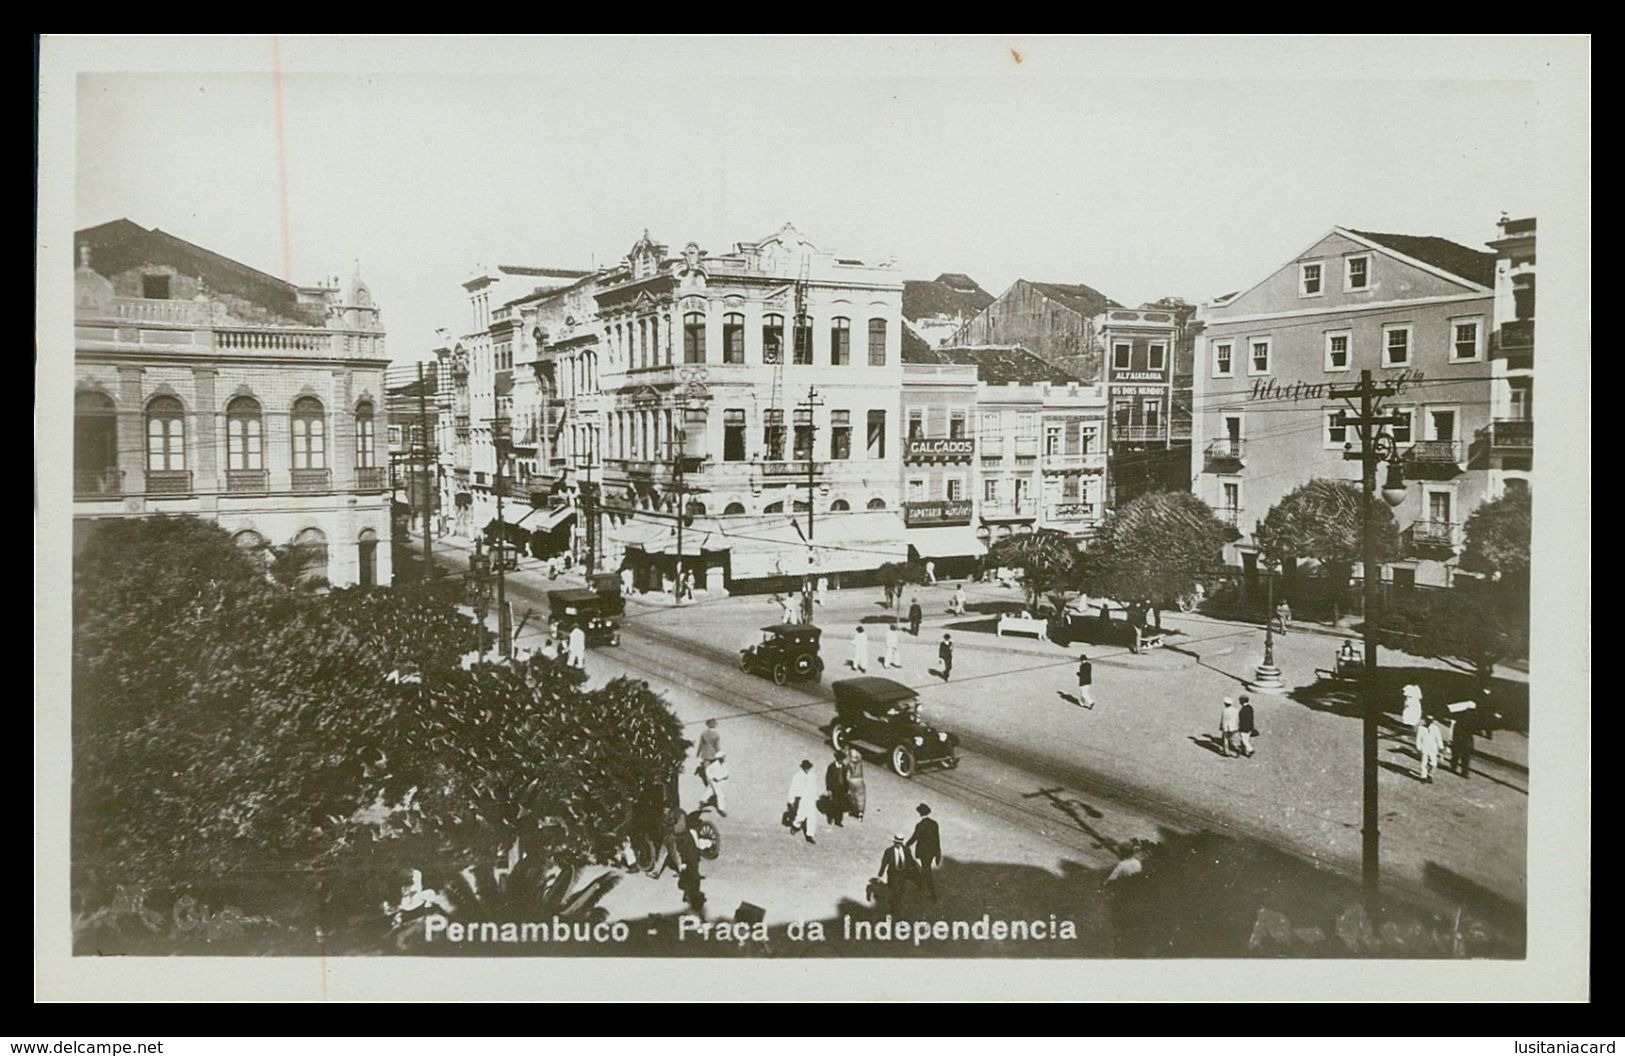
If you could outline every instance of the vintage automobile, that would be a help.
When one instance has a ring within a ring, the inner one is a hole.
[[[901,777],[910,777],[921,768],[955,768],[959,765],[957,735],[935,729],[920,717],[917,692],[901,683],[883,677],[861,677],[833,682],[838,717],[830,729],[830,743],[838,751],[856,743],[886,752],[892,770]]]
[[[777,685],[784,685],[791,680],[817,681],[825,666],[818,652],[822,630],[812,625],[778,624],[761,628],[762,638],[759,643],[742,650],[739,663],[742,671],[770,676]]]
[[[594,591],[585,589],[552,590],[548,594],[551,622],[558,634],[564,635],[577,626],[583,627],[588,645],[606,645],[615,646],[620,644],[620,622],[617,617],[622,610],[619,597],[608,599]]]

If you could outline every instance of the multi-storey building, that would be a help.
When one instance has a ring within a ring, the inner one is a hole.
[[[508,517],[523,528],[565,527],[574,511],[573,546],[594,568],[631,568],[647,587],[692,570],[710,590],[803,575],[870,569],[906,554],[898,503],[901,451],[897,440],[901,370],[901,283],[888,268],[822,252],[789,226],[768,237],[713,256],[691,243],[676,257],[644,232],[620,266],[589,275],[531,268],[524,272],[576,281],[501,301],[485,331],[492,366],[489,384],[479,366],[471,366],[470,401],[505,408],[514,425],[513,468],[523,466],[531,509]],[[482,470],[495,477],[497,451],[475,423],[473,470],[476,508]],[[477,507],[472,522],[478,531],[496,513]],[[484,294],[490,283],[476,279],[470,294]]]
[[[1036,282],[1020,279],[971,319],[952,337],[950,344],[956,347],[1019,346],[1090,385],[1102,379],[1101,350],[1096,321],[1106,309],[1119,307],[1116,302],[1086,285]]]
[[[531,298],[549,292],[588,274],[579,270],[502,265],[492,268],[477,267],[475,276],[463,284],[470,306],[470,327],[453,351],[453,359],[466,358],[469,411],[468,422],[470,464],[467,488],[471,524],[481,532],[498,516],[497,488],[512,489],[513,466],[504,462],[511,451],[515,380],[515,358],[524,339],[521,304]],[[503,519],[514,525],[529,512],[523,505],[504,502]]]
[[[1191,427],[1190,396],[1194,342],[1188,336],[1195,307],[1169,298],[1134,309],[1111,308],[1096,319],[1096,328],[1103,350],[1111,412],[1109,428],[1110,469],[1109,496],[1112,506],[1121,505],[1148,491],[1189,489]]]
[[[1528,489],[1532,470],[1536,238],[1536,218],[1503,219],[1498,223],[1498,238],[1488,244],[1496,254],[1495,293],[1491,347],[1492,388],[1491,393],[1491,423],[1476,434],[1475,445],[1489,462],[1490,492],[1494,497],[1516,488]]]
[[[1470,511],[1491,494],[1491,462],[1483,445],[1470,442],[1488,428],[1493,436],[1491,330],[1495,316],[1496,257],[1440,238],[1384,234],[1335,228],[1251,288],[1205,307],[1194,396],[1201,443],[1193,445],[1192,469],[1197,493],[1243,534],[1231,552],[1246,568],[1256,567],[1255,526],[1284,495],[1312,478],[1359,479],[1360,463],[1343,459],[1347,446],[1358,442],[1357,430],[1345,424],[1346,407],[1329,395],[1329,387],[1357,382],[1364,368],[1397,392],[1383,401],[1382,412],[1400,420],[1387,431],[1404,458],[1409,494],[1394,512],[1405,537],[1405,558],[1391,566],[1396,583],[1449,584],[1462,546],[1461,526]]]
[[[940,347],[948,344],[962,327],[995,299],[969,276],[959,273],[945,273],[930,281],[905,280],[902,298],[902,310],[905,326],[928,346]]]
[[[964,561],[986,552],[974,529],[977,481],[975,427],[978,391],[978,377],[976,365],[934,361],[922,362],[918,350],[905,350],[902,385],[903,510],[911,559],[938,561],[945,575],[958,572]]]
[[[390,472],[390,489],[395,502],[396,526],[409,525],[420,531],[426,506],[434,525],[441,512],[436,460],[433,447],[438,437],[439,390],[439,364],[435,362],[393,364],[386,373],[387,442]]]
[[[120,220],[77,232],[74,514],[76,529],[97,519],[186,513],[216,521],[248,549],[292,545],[301,548],[307,578],[336,586],[386,584],[391,580],[387,447],[377,431],[384,412],[386,352],[378,307],[358,273],[345,285],[296,286],[165,233]]]
[[[968,511],[981,552],[1001,539],[1040,528],[1059,530],[1082,540],[1092,535],[1102,517],[1107,463],[1105,384],[1090,385],[1018,347],[951,348],[910,351],[906,368],[905,385],[912,389],[919,378],[919,393],[905,391],[910,405],[931,399],[925,369],[973,368],[976,378],[974,412],[967,417],[966,428],[974,455],[974,473],[967,473],[972,510]],[[953,428],[952,405],[944,411],[949,430]],[[908,479],[930,479],[912,468]]]

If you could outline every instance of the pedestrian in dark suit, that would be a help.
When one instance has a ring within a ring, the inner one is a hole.
[[[905,837],[900,833],[896,833],[891,847],[884,852],[877,877],[886,884],[889,914],[895,916],[900,912],[906,883],[915,872],[916,865],[907,848]]]
[[[1451,746],[1450,769],[1464,778],[1470,778],[1471,764],[1475,753],[1478,718],[1476,707],[1469,707],[1459,712],[1455,720]]]
[[[1085,654],[1081,654],[1077,673],[1078,683],[1078,706],[1082,707],[1093,708],[1094,702],[1092,695],[1092,663]]]
[[[916,809],[921,818],[908,842],[908,847],[912,849],[917,863],[915,877],[920,886],[929,893],[934,902],[938,899],[931,870],[941,863],[940,833],[937,822],[930,817],[931,807],[921,802]]]
[[[1242,752],[1247,757],[1252,757],[1254,753],[1252,738],[1256,734],[1255,715],[1254,709],[1249,696],[1244,694],[1240,697],[1239,718],[1239,739]]]
[[[908,618],[911,636],[919,637],[920,628],[923,618],[923,610],[916,595],[912,601],[908,613]]]
[[[942,665],[942,673],[944,681],[949,680],[953,663],[954,648],[950,635],[945,633],[939,647],[939,659]]]

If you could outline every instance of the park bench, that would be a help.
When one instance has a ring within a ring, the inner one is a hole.
[[[996,632],[999,637],[1008,634],[1032,634],[1042,641],[1048,639],[1048,621],[1040,618],[1027,618],[1006,614],[998,617]]]

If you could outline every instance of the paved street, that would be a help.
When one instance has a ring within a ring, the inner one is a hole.
[[[1076,954],[1109,952],[1113,938],[1099,898],[1100,880],[1128,839],[1205,832],[1241,839],[1308,871],[1322,867],[1341,879],[1358,877],[1361,772],[1360,723],[1347,705],[1347,687],[1316,679],[1315,669],[1329,666],[1338,638],[1301,629],[1276,640],[1276,657],[1293,691],[1282,697],[1253,694],[1260,731],[1254,759],[1224,758],[1214,744],[1220,699],[1239,692],[1261,654],[1261,629],[1197,616],[1165,615],[1170,647],[1136,658],[1114,647],[1087,647],[1096,664],[1093,710],[1077,707],[1073,672],[1078,648],[994,635],[987,608],[1021,602],[1015,590],[980,584],[970,587],[971,614],[948,617],[946,584],[917,590],[928,617],[918,641],[905,636],[901,671],[880,670],[881,636],[871,632],[871,669],[919,689],[930,720],[961,735],[965,761],[957,771],[898,779],[876,758],[868,766],[870,813],[864,824],[821,833],[816,848],[786,834],[778,823],[791,773],[804,756],[821,772],[830,757],[825,730],[834,712],[827,682],[846,676],[853,627],[885,618],[878,588],[831,592],[816,621],[824,630],[825,683],[781,687],[736,669],[737,651],[779,615],[771,597],[704,598],[678,608],[659,595],[629,601],[622,648],[591,651],[587,668],[594,681],[625,672],[662,690],[696,739],[706,717],[718,717],[732,773],[724,855],[705,869],[710,912],[728,916],[741,900],[765,906],[770,922],[863,911],[864,888],[895,828],[912,829],[915,803],[929,800],[943,827],[946,858],[942,915],[1047,915],[1069,905],[1080,926]],[[1384,882],[1414,902],[1443,909],[1457,903],[1521,916],[1527,795],[1526,737],[1506,730],[1483,742],[1471,781],[1444,772],[1429,786],[1413,777],[1415,758],[1395,729],[1380,743]],[[672,914],[682,908],[676,885],[633,878],[605,903],[618,915]],[[524,567],[507,581],[515,608],[546,613],[545,591],[563,585]],[[957,655],[952,683],[935,676],[936,644],[945,628],[956,637]],[[1417,666],[1425,690],[1451,674],[1423,661],[1385,652],[1384,666]],[[521,645],[540,644],[540,614],[526,628]],[[448,546],[443,562],[464,568],[464,554]],[[700,798],[695,782],[682,790],[685,804]]]

